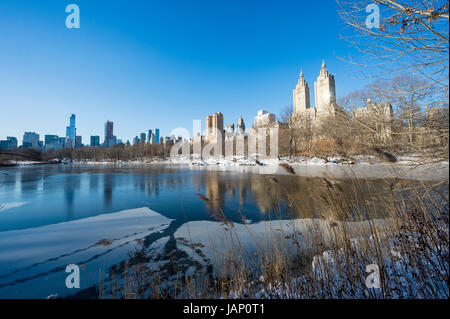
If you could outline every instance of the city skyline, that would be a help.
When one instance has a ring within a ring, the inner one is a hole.
[[[322,122],[323,116],[335,114],[339,107],[336,102],[336,85],[334,79],[334,75],[328,72],[325,61],[323,59],[317,80],[314,84],[314,94],[315,104],[311,108],[310,101],[309,87],[304,75],[303,70],[300,71],[298,82],[293,92],[293,116],[306,112],[310,118],[314,127]],[[100,136],[96,135],[90,135],[90,144],[82,145],[82,136],[76,134],[77,130],[76,125],[76,114],[71,114],[69,121],[69,126],[66,127],[66,138],[61,138],[56,135],[45,135],[45,145],[40,140],[40,136],[34,132],[25,132],[23,136],[23,141],[21,147],[29,148],[30,147],[42,150],[64,148],[79,148],[83,146],[100,146],[108,148],[121,143],[130,145],[130,139],[125,143],[114,134],[114,122],[107,120],[104,125],[104,134],[103,143],[100,143]],[[201,134],[207,140],[211,140],[217,138],[217,132],[223,132],[220,134],[234,134],[235,122],[224,122],[224,117],[222,112],[217,112],[211,115],[207,115],[204,126],[200,120],[200,127],[197,127],[198,123],[193,122],[193,131],[183,128],[181,129],[187,131],[189,135],[182,137],[190,139],[196,136],[199,132],[195,132],[200,129]],[[145,130],[132,139],[132,145],[141,143],[156,144],[162,143],[166,144],[166,140],[177,141],[180,139],[178,128],[174,130],[165,138],[161,136],[159,128]],[[254,128],[278,123],[276,114],[260,109],[254,119]],[[236,124],[237,132],[243,133],[245,130],[245,124],[241,115]],[[9,136],[6,140],[1,140],[4,149],[9,149],[14,142]],[[368,103],[363,109],[370,107]]]
[[[297,84],[293,92],[293,105],[291,118],[299,116],[307,116],[313,130],[320,128],[326,119],[332,117],[338,112],[343,114],[345,110],[340,108],[336,100],[336,86],[334,75],[328,72],[326,64],[323,59],[317,81],[314,82],[314,94],[315,104],[311,106],[310,99],[309,86],[301,69]],[[178,128],[172,131],[168,137],[160,137],[160,128],[149,129],[133,137],[132,144],[162,144],[166,145],[166,141],[176,142],[182,139],[187,139],[191,140],[200,133],[208,141],[217,140],[219,133],[221,137],[230,136],[235,136],[235,122],[226,123],[222,112],[216,112],[211,115],[206,115],[204,127],[200,121],[193,121],[193,132],[185,128]],[[100,143],[100,135],[90,136],[90,145],[82,145],[82,136],[76,134],[76,114],[71,114],[69,124],[66,128],[66,138],[61,138],[56,135],[45,135],[45,145],[40,140],[40,136],[34,132],[25,132],[21,147],[38,149],[43,150],[65,148],[79,148],[83,146],[100,146],[108,148],[124,142],[114,134],[114,122],[107,120],[104,126],[104,136],[103,143]],[[392,105],[388,102],[381,104],[371,103],[369,98],[366,105],[357,109],[353,116],[359,117],[363,116],[378,117],[373,111],[381,107],[386,111],[382,114],[389,116],[383,120],[387,124],[380,127],[379,135],[389,139],[391,132],[392,113]],[[276,114],[260,109],[254,119],[254,125],[251,130],[269,126],[284,127],[287,123],[280,123],[277,119]],[[10,149],[13,144],[17,145],[17,139],[8,136],[6,140],[0,140],[2,149]],[[236,124],[238,134],[242,134],[246,130],[242,115]],[[125,144],[131,145],[129,138]],[[184,131],[181,136],[176,134],[181,133],[180,129]]]
[[[0,76],[0,141],[12,136],[20,137],[24,131],[38,131],[42,136],[52,134],[65,137],[64,127],[57,124],[66,121],[67,114],[78,114],[77,136],[103,135],[103,123],[113,119],[117,128],[116,135],[130,140],[140,131],[144,132],[149,127],[159,126],[161,136],[166,136],[176,127],[191,127],[192,120],[201,119],[203,125],[204,115],[220,111],[226,113],[225,123],[235,122],[241,115],[248,124],[259,109],[267,109],[277,114],[282,107],[292,104],[291,93],[285,89],[296,84],[299,70],[303,69],[310,83],[317,75],[317,67],[324,58],[339,80],[337,91],[340,96],[361,87],[364,81],[350,78],[349,65],[338,59],[353,53],[338,37],[341,27],[334,2],[318,11],[318,4],[291,2],[277,4],[229,2],[226,7],[210,2],[187,5],[181,1],[175,4],[135,3],[125,6],[103,2],[78,1],[82,21],[80,29],[70,30],[65,27],[65,5],[54,1],[32,4],[28,1],[18,1],[6,6],[0,3],[1,21],[9,28],[1,28],[0,67],[4,70]],[[11,20],[17,14],[30,16],[28,20]],[[176,17],[171,14],[174,4],[179,9]],[[249,28],[247,19],[253,17],[253,26]]]

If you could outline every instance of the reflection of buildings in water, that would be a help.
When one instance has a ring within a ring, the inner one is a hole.
[[[161,180],[159,175],[149,175],[147,180],[143,180],[144,188],[146,196],[147,195],[153,195],[158,196],[159,194],[160,188],[160,184],[162,184],[162,180]]]
[[[145,175],[141,176],[141,177],[139,185],[139,190],[144,193],[145,193],[146,188],[146,184]]]
[[[191,175],[190,179],[190,183],[194,185],[194,188],[197,193],[202,193],[203,188],[204,189],[207,182],[208,177],[205,177],[206,173],[204,174],[195,174]]]
[[[360,209],[357,213],[363,217],[367,214],[361,210],[363,200],[372,193],[382,197],[387,196],[386,190],[387,182],[380,180],[365,181],[343,180],[327,180],[320,178],[289,176],[276,176],[277,183],[267,175],[249,175],[230,178],[217,172],[209,172],[205,174],[197,175],[191,180],[197,185],[195,189],[201,189],[199,185],[204,184],[205,204],[211,209],[217,211],[223,210],[226,198],[238,201],[241,207],[245,206],[249,199],[256,204],[259,211],[263,214],[273,213],[273,218],[281,217],[304,218],[317,218],[335,220],[341,220],[352,214],[355,215],[355,209]],[[382,217],[387,214],[379,207],[370,207],[370,216]],[[355,183],[359,185],[361,191],[355,192]],[[335,208],[335,204],[341,205],[340,209]],[[378,201],[372,201],[375,205]]]
[[[112,197],[114,188],[115,178],[115,174],[111,174],[105,173],[103,176],[104,197],[104,205],[108,207],[110,207],[112,201]]]
[[[160,187],[161,179],[160,181],[159,175],[158,175],[149,179],[148,184],[148,195],[153,195],[157,196],[159,195]]]
[[[194,181],[197,185],[196,189],[200,189],[199,185],[204,184],[205,192],[205,196],[208,200],[205,202],[208,207],[212,209],[219,210],[224,208],[226,197],[233,199],[238,202],[241,208],[245,206],[249,192],[262,214],[274,209],[275,205],[278,201],[280,195],[277,187],[269,187],[268,183],[265,182],[264,177],[259,175],[235,178],[226,176],[223,179],[219,172],[209,172],[205,174],[195,176]]]
[[[171,176],[166,176],[166,178],[164,178],[164,187],[169,189],[173,191],[178,191],[183,188],[183,180],[181,176],[177,175],[169,175]]]
[[[279,184],[271,184],[268,179],[265,178],[265,176],[259,176],[253,179],[251,183],[251,193],[254,197],[256,203],[261,213],[266,213],[271,212],[277,210],[280,199]]]
[[[238,186],[239,204],[242,208],[244,206],[246,201],[247,195],[247,190],[248,190],[245,184],[245,181],[241,179],[240,178]]]
[[[53,175],[47,172],[43,172],[42,177],[42,189],[45,191],[50,191],[54,188],[55,188],[54,184],[51,178],[52,176]]]
[[[145,173],[138,175],[132,175],[132,182],[135,190],[140,192],[148,196],[156,196],[156,197],[160,195],[161,190],[174,192],[183,191],[187,183],[191,183],[186,178],[186,176],[180,175],[173,175],[169,173],[165,174],[154,173],[150,174]]]
[[[98,190],[99,182],[99,175],[97,174],[90,174],[89,177],[89,188],[90,192],[96,192]]]
[[[299,178],[293,186],[289,188],[288,200],[297,216],[303,218],[320,218],[334,220],[342,220],[348,218],[375,218],[387,217],[387,212],[383,209],[383,205],[379,205],[379,200],[388,196],[386,181],[380,179],[370,180],[359,180],[357,181],[353,179],[335,180],[320,178]],[[365,206],[368,200],[372,203],[372,207]]]
[[[206,182],[205,189],[206,197],[208,200],[207,204],[210,208],[218,210],[223,209],[224,205],[225,198],[226,186],[223,182],[221,182],[217,173],[213,172],[214,173],[206,174]]]
[[[227,176],[223,177],[217,172],[209,172],[207,175],[197,179],[197,183],[203,180],[205,184],[205,195],[208,199],[207,204],[210,208],[217,209],[224,209],[226,197],[231,198],[239,202],[241,208],[245,206],[248,192],[250,192],[251,196],[262,213],[264,213],[273,210],[279,198],[279,194],[278,187],[270,187],[262,175],[249,176],[242,178],[230,178]]]
[[[14,188],[16,192],[20,192],[19,191],[21,188],[21,175],[20,171],[18,172],[17,173],[13,175],[14,179]]]
[[[322,218],[329,215],[331,212],[326,200],[327,196],[323,191],[320,184],[317,184],[317,179],[308,177],[304,178],[298,178],[293,187],[289,187],[286,195],[286,199],[290,212],[294,217],[309,218]]]
[[[64,178],[64,197],[66,205],[67,211],[67,218],[68,220],[72,219],[73,215],[73,208],[75,199],[75,195],[78,190],[79,190],[81,185],[80,180],[80,176],[78,175],[65,175]]]
[[[32,191],[37,191],[38,187],[38,183],[41,178],[41,176],[37,174],[28,174],[24,172],[22,172],[20,178],[21,189],[22,193],[24,193]]]

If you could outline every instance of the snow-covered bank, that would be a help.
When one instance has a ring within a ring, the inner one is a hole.
[[[161,232],[173,221],[147,208],[143,207],[56,224],[20,230],[0,232],[0,298],[44,298],[49,295],[57,293],[59,297],[78,292],[65,288],[65,267],[70,264],[76,264],[80,266],[81,289],[86,288],[98,282],[99,278],[105,276],[109,267],[123,261],[129,252],[140,246],[138,241],[153,233]]]
[[[7,166],[25,166],[38,165],[49,164],[49,163],[42,161],[31,161],[11,160],[7,162]]]

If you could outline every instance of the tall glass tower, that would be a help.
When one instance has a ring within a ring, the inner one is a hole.
[[[159,130],[157,127],[155,130],[155,144],[158,144],[159,142],[160,135]]]
[[[105,124],[105,132],[104,147],[112,147],[114,144],[113,124],[113,122],[109,121],[108,121]]]
[[[66,127],[66,137],[69,141],[73,148],[75,142],[76,136],[75,118],[75,114],[72,114],[70,118],[70,121],[69,126]]]

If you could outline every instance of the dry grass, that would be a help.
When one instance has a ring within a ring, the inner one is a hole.
[[[268,233],[273,231],[272,241],[262,243],[250,225],[246,226],[252,240],[251,245],[256,253],[250,256],[240,240],[238,232],[231,222],[227,223],[229,239],[221,251],[219,260],[213,268],[188,275],[179,269],[170,276],[161,276],[160,270],[149,270],[144,251],[136,252],[126,264],[119,280],[114,280],[112,293],[100,296],[118,298],[449,298],[448,280],[449,272],[449,217],[448,182],[435,185],[392,180],[387,183],[388,195],[378,196],[368,180],[354,179],[352,196],[345,194],[337,182],[325,179],[315,181],[324,189],[323,201],[327,203],[327,214],[322,219],[300,220],[293,214],[288,226],[280,230],[275,228],[276,223],[267,222]],[[366,287],[366,265],[377,264],[380,271],[380,289]],[[289,206],[295,207],[296,201],[288,196]],[[192,250],[201,247],[191,241]],[[377,219],[379,211],[383,211],[383,219]],[[169,263],[177,264],[177,259],[170,259]]]

